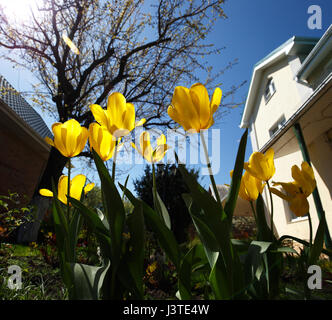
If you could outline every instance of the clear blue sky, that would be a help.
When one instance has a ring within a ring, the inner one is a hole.
[[[226,0],[224,10],[228,18],[217,22],[213,31],[206,41],[213,43],[218,47],[226,47],[219,56],[209,57],[209,63],[220,69],[235,58],[239,60],[238,64],[224,74],[220,80],[223,84],[222,89],[227,90],[230,86],[247,80],[246,84],[237,93],[234,97],[234,101],[245,101],[250,82],[253,65],[280,45],[294,35],[313,37],[321,37],[332,21],[332,1],[326,0],[316,0],[312,1],[302,0],[281,0],[277,1],[271,0]],[[238,108],[234,110],[219,123],[215,124],[214,128],[220,128],[221,153],[220,158],[221,167],[220,171],[215,177],[217,184],[229,183],[229,172],[233,167],[239,140],[243,132],[239,127],[242,109]],[[1,74],[6,77],[17,90],[27,90],[27,83],[31,81],[30,75],[25,72],[12,68],[7,62],[1,61]],[[307,25],[307,21],[310,16],[307,12],[310,5],[319,5],[322,10],[322,30],[310,30]],[[138,165],[130,171],[131,176],[128,187],[132,188],[132,180],[143,173],[143,165]],[[252,149],[249,138],[246,159],[250,156]],[[209,183],[208,177],[203,177],[202,184],[207,187]],[[43,116],[48,125],[52,124],[53,120]]]

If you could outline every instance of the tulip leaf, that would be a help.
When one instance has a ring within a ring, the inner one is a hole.
[[[192,299],[191,289],[192,287],[191,278],[193,269],[199,265],[204,265],[208,263],[204,251],[202,244],[197,244],[187,252],[182,261],[180,267],[178,278],[179,295],[179,299],[184,300],[188,300]]]
[[[98,240],[101,247],[101,250],[104,256],[111,258],[111,246],[110,231],[106,229],[105,225],[102,222],[97,214],[87,207],[81,202],[73,198],[69,198],[74,207],[75,206],[81,215],[82,215],[92,231],[94,231],[95,235]]]
[[[233,213],[236,206],[242,176],[244,159],[245,157],[246,148],[247,140],[248,130],[247,128],[242,136],[240,141],[235,164],[232,177],[231,184],[227,200],[224,208],[228,221],[231,226],[232,223]]]
[[[100,267],[94,266],[78,263],[73,263],[69,264],[72,270],[74,277],[74,295],[75,299],[80,300],[96,300],[100,299],[100,292],[107,272],[110,266],[110,261],[108,260],[106,264]]]
[[[226,268],[223,257],[219,253],[219,255],[212,269],[209,277],[209,281],[215,295],[215,299],[220,300],[227,300],[231,299],[232,295],[232,291],[230,287],[229,286],[230,281],[229,280],[229,275]]]
[[[127,264],[131,275],[133,279],[135,284],[136,290],[139,294],[138,298],[143,300],[143,292],[144,260],[145,234],[144,219],[142,203],[137,203],[133,211],[127,218],[127,224],[129,229],[130,235],[130,239],[128,245],[129,247],[127,259]]]
[[[169,214],[167,209],[159,194],[156,189],[156,191],[153,194],[155,198],[155,200],[156,208],[155,208],[163,219],[165,223],[165,224],[171,231],[171,222]]]
[[[183,198],[185,203],[192,218],[193,222],[201,240],[205,247],[209,248],[210,251],[214,252],[219,250],[219,247],[218,242],[213,231],[209,228],[208,223],[205,216],[200,213],[201,209],[196,206],[195,205],[190,194],[182,194],[182,198]]]
[[[181,256],[179,247],[173,234],[166,226],[164,222],[161,218],[157,212],[156,212],[149,206],[144,202],[134,197],[134,195],[126,188],[120,184],[119,184],[122,190],[124,190],[126,196],[133,205],[136,206],[142,205],[144,215],[144,219],[147,225],[153,230],[157,237],[161,246],[170,259],[174,264],[178,269],[180,265],[180,256]]]
[[[309,258],[309,265],[314,265],[317,261],[322,251],[324,243],[324,234],[326,226],[325,215],[322,215],[322,216],[320,220],[319,225],[317,229],[315,239],[313,244],[310,249]]]
[[[107,169],[97,153],[93,149],[92,151],[94,159],[98,172],[101,181],[101,185],[104,208],[106,215],[110,228],[111,243],[112,261],[113,266],[117,267],[116,266],[119,262],[121,258],[122,239],[122,235],[124,230],[125,216],[125,211],[122,199]]]
[[[257,239],[261,241],[271,241],[271,231],[267,223],[265,214],[264,203],[263,199],[261,194],[259,194],[257,199],[256,202],[256,206],[257,226],[257,230],[258,228],[257,235]]]

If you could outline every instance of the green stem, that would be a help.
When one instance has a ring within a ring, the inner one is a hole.
[[[201,133],[201,139],[205,155],[209,172],[210,178],[213,188],[216,199],[220,206],[222,206],[220,196],[218,191],[216,185],[212,171],[211,165],[208,153],[207,147],[203,133]]]
[[[255,209],[253,203],[254,202],[250,200],[250,202],[249,200],[250,204],[255,220],[257,226],[257,218]]]
[[[117,154],[118,142],[118,138],[116,138],[115,148],[114,153],[112,167],[112,179],[114,183],[115,180],[115,176],[116,162]]]
[[[273,205],[272,192],[271,194],[270,186],[268,181],[266,181],[268,188],[270,197],[271,207],[271,219],[270,223],[271,231],[271,240],[272,242],[274,237],[273,226],[273,213],[274,215]]]
[[[313,231],[312,225],[312,222],[310,212],[308,212],[308,216],[309,228],[310,233],[309,244],[309,249],[312,245]]]
[[[68,182],[67,193],[67,197],[69,197],[70,197],[70,188],[71,172],[71,158],[69,158],[68,161]],[[69,199],[67,198],[67,219],[70,219],[70,206]]]
[[[157,190],[156,187],[156,183],[155,166],[153,162],[152,165],[152,176],[153,188],[152,190],[153,194],[153,198],[154,208],[156,211],[157,207],[156,194]]]

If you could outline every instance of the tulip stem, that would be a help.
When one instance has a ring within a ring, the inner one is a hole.
[[[67,219],[70,219],[70,205],[69,201],[70,193],[70,187],[71,171],[71,158],[68,158],[68,178],[67,195]]]
[[[203,147],[206,159],[209,172],[210,178],[213,188],[214,193],[216,198],[219,205],[222,206],[220,196],[218,191],[216,185],[212,171],[211,165],[208,153],[207,147],[204,136],[203,132],[200,133],[200,134]]]
[[[274,212],[273,207],[273,203],[272,194],[270,188],[269,182],[267,181],[266,181],[268,188],[270,197],[271,207],[271,219],[270,223],[271,231],[271,241],[273,241],[274,234],[273,229],[273,214]]]
[[[153,162],[152,163],[152,174],[153,190],[153,198],[154,208],[156,211],[157,207],[156,190],[156,183],[155,166]]]
[[[112,179],[114,183],[115,180],[115,176],[116,162],[117,154],[118,142],[118,138],[116,138],[115,148],[114,153],[112,167]]]
[[[250,202],[251,207],[255,220],[257,226],[257,219],[256,212],[254,207],[253,202],[252,200],[248,201]]]
[[[308,212],[308,216],[309,228],[310,235],[309,242],[309,247],[313,246],[312,245],[313,232],[312,223],[310,212]]]

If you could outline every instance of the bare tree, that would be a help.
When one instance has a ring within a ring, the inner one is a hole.
[[[219,49],[205,42],[207,36],[212,29],[216,19],[225,18],[222,6],[224,0],[164,0],[154,1],[150,4],[143,0],[45,0],[38,9],[41,14],[31,11],[31,20],[20,24],[10,22],[4,11],[0,9],[0,45],[15,55],[5,56],[13,61],[26,67],[37,77],[40,83],[35,89],[32,101],[56,116],[57,120],[63,122],[71,118],[76,119],[86,127],[94,120],[88,105],[95,103],[104,106],[108,95],[113,91],[123,92],[128,102],[135,103],[137,118],[146,117],[145,127],[160,126],[171,128],[173,123],[166,113],[175,85],[188,85],[200,80],[194,77],[198,70],[203,72],[207,79],[206,84],[218,85],[218,77],[225,70],[212,71],[212,67],[203,62],[202,57],[220,52]],[[50,187],[52,176],[56,182],[62,171],[66,161],[56,149],[52,148],[48,164],[39,187]],[[71,50],[66,37],[75,45],[78,50]],[[238,86],[231,87],[230,94]],[[230,68],[236,60],[225,67]]]

